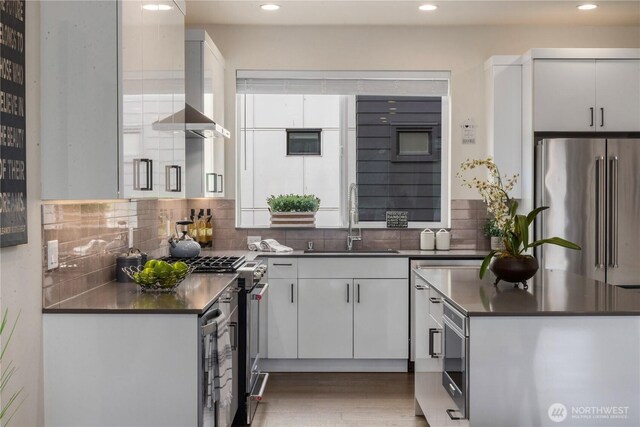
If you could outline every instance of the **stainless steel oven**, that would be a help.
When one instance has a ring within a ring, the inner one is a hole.
[[[451,419],[463,419],[468,418],[468,343],[467,322],[468,318],[445,300],[443,307],[444,352],[443,361],[442,384],[458,408],[446,410]]]
[[[247,262],[237,270],[239,274],[238,282],[240,290],[239,310],[241,314],[239,322],[239,337],[240,341],[239,364],[239,387],[238,391],[239,405],[233,425],[250,425],[258,404],[262,399],[269,375],[261,370],[260,361],[261,350],[260,345],[260,312],[268,290],[268,284],[262,282],[267,266],[259,260]]]
[[[199,374],[200,378],[199,382],[199,427],[229,427],[238,408],[238,345],[239,341],[238,326],[239,314],[238,305],[238,295],[239,289],[235,286],[231,286],[224,293],[207,311],[200,319],[201,331],[201,339],[199,343],[199,352],[201,360]],[[229,336],[232,353],[232,385],[233,395],[231,405],[223,409],[219,407],[219,403],[215,399],[214,369],[213,365],[215,358],[214,354],[215,348],[211,343],[216,339],[217,333],[216,323],[221,317],[222,313],[229,330]]]

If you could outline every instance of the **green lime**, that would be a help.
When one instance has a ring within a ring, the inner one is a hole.
[[[144,266],[145,270],[147,268],[154,268],[158,261],[154,259],[151,259],[146,262]]]
[[[160,262],[155,265],[154,270],[155,273],[158,278],[162,279],[167,277],[171,275],[173,275],[173,267],[167,263],[165,262]]]
[[[175,271],[182,272],[186,272],[188,269],[188,265],[185,263],[181,261],[178,261],[173,264],[173,268]]]

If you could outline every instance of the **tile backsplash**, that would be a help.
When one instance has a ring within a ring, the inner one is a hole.
[[[133,246],[153,257],[168,255],[168,231],[173,232],[175,221],[187,217],[190,209],[211,209],[214,219],[213,250],[242,250],[247,248],[247,236],[260,236],[264,239],[272,238],[295,249],[306,249],[308,241],[313,241],[316,250],[341,250],[346,248],[347,229],[235,229],[235,201],[230,199],[192,199],[188,200],[129,200],[100,202],[56,203],[42,204],[42,222],[43,244],[42,252],[43,288],[43,306],[47,307],[114,280],[116,257],[129,247],[129,228],[133,228]],[[452,200],[451,249],[489,249],[489,241],[483,234],[482,230],[487,217],[486,208],[483,202],[478,200]],[[356,249],[419,249],[420,229],[362,229],[363,241],[354,243]],[[59,267],[48,272],[46,261],[46,247],[49,240],[59,240]]]

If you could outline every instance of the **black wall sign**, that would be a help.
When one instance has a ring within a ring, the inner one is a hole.
[[[25,86],[25,0],[0,0],[0,146],[0,248],[27,243],[26,158]]]
[[[408,211],[386,211],[386,220],[387,228],[408,228]]]

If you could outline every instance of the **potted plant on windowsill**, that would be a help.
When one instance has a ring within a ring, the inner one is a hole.
[[[486,237],[490,239],[490,247],[492,250],[501,249],[505,249],[502,239],[503,238],[501,229],[498,226],[496,221],[494,217],[490,217],[486,222],[484,228],[484,233]]]
[[[539,267],[537,259],[528,253],[531,249],[546,244],[552,244],[575,250],[581,250],[580,246],[559,237],[553,237],[530,242],[529,229],[535,219],[540,213],[549,208],[545,206],[536,208],[526,215],[517,214],[518,202],[509,196],[509,191],[513,189],[518,177],[517,174],[510,178],[504,177],[504,183],[497,166],[491,158],[465,161],[461,164],[461,168],[457,175],[468,188],[476,188],[487,204],[488,210],[495,220],[497,229],[501,232],[504,249],[492,249],[484,260],[480,269],[480,278],[484,277],[486,271],[489,267],[496,277],[495,286],[501,280],[517,284],[522,283],[527,288],[526,281],[535,275]],[[485,166],[489,173],[488,180],[481,180],[475,177],[469,181],[463,178],[463,172],[474,169]]]
[[[314,195],[298,195],[292,194],[284,195],[270,196],[267,201],[271,215],[271,227],[283,227],[296,228],[298,227],[311,228],[315,227],[315,217],[320,205],[320,199]]]

